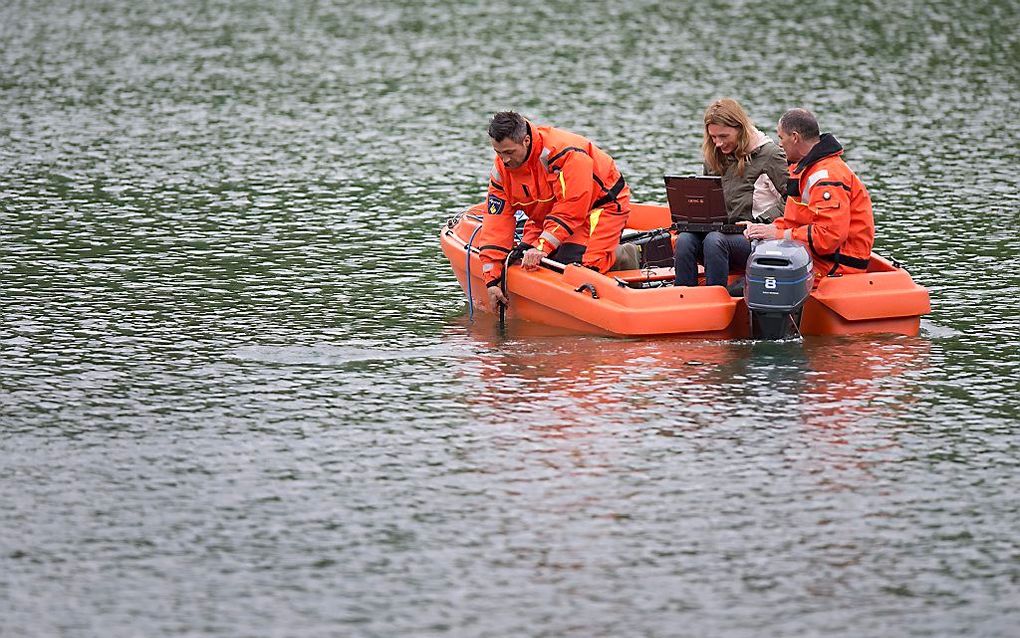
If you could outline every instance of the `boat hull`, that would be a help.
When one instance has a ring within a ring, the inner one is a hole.
[[[672,269],[648,269],[602,274],[577,265],[567,265],[562,272],[547,268],[528,272],[514,265],[507,272],[506,288],[510,304],[508,312],[516,318],[582,333],[624,337],[676,335],[710,339],[738,339],[750,336],[749,313],[743,299],[731,297],[723,286],[679,287],[675,286],[641,287],[672,279]],[[803,308],[800,325],[802,335],[842,335],[872,333],[918,334],[921,316],[931,311],[928,291],[914,282],[907,272],[874,254],[868,273],[821,278]],[[448,223],[440,232],[441,246],[464,292],[470,295],[474,307],[492,313],[481,274],[481,261],[471,239],[481,222],[482,206],[476,206]],[[635,205],[628,226],[638,231],[669,226],[668,208],[660,205]]]

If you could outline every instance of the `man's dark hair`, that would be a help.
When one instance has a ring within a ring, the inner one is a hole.
[[[818,123],[814,115],[808,110],[801,108],[794,108],[785,112],[782,116],[779,122],[779,128],[786,133],[796,132],[803,138],[809,140],[819,139],[820,133]]]
[[[498,143],[509,137],[512,140],[517,143],[522,143],[527,133],[528,129],[527,124],[523,116],[516,112],[512,111],[496,112],[490,121],[488,129],[488,136]]]

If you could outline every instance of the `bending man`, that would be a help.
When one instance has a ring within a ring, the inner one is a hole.
[[[830,133],[820,135],[816,118],[808,110],[796,108],[787,111],[778,122],[777,135],[791,165],[787,188],[788,194],[783,216],[770,224],[748,223],[744,235],[749,239],[793,239],[805,244],[811,252],[816,274],[822,276],[866,271],[874,242],[875,229],[870,196],[865,186],[841,158],[843,148]]]
[[[616,250],[630,211],[629,188],[611,157],[582,136],[551,127],[535,125],[516,112],[497,112],[490,121],[488,132],[495,153],[479,244],[483,280],[487,286],[490,306],[509,303],[499,287],[503,276],[503,264],[512,247],[515,225],[515,211],[520,210],[527,215],[522,242],[522,266],[526,271],[538,268],[542,259],[548,256],[562,263],[579,263],[603,273],[609,271],[616,261]],[[637,261],[633,254],[628,267],[637,268]]]

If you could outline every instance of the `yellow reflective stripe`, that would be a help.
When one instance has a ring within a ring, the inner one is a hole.
[[[562,196],[565,200],[567,196],[564,176],[561,170],[558,175],[562,191]]]
[[[593,234],[603,211],[602,207],[591,211],[590,216],[590,235]]]

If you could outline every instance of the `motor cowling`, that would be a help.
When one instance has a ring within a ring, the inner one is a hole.
[[[814,279],[811,257],[806,248],[798,242],[786,240],[759,241],[753,248],[747,262],[745,274],[744,298],[751,315],[751,336],[757,339],[781,339],[799,336],[798,324],[802,307],[813,287]]]

